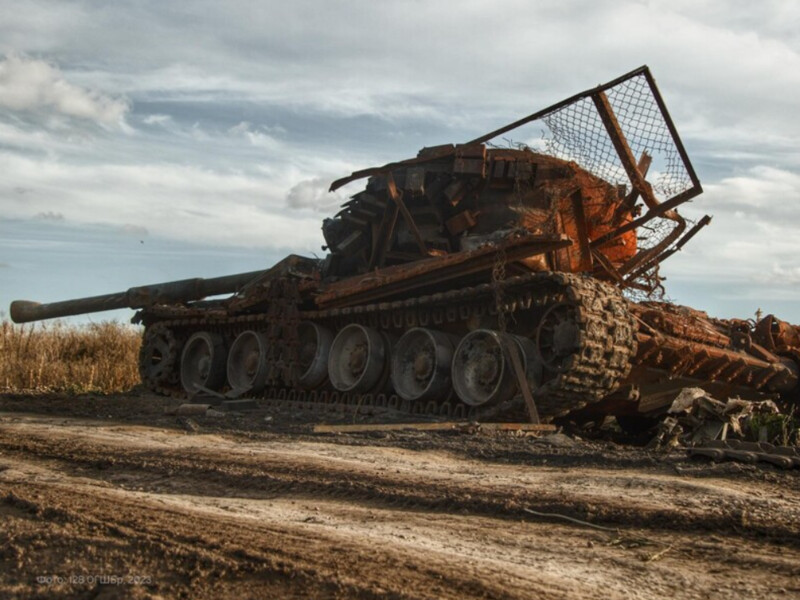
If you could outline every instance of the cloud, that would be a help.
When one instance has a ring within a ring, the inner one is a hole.
[[[282,143],[269,133],[264,131],[267,128],[254,128],[252,124],[246,121],[243,121],[238,124],[228,129],[228,133],[235,136],[243,136],[253,146],[272,150],[276,150],[281,147]],[[276,128],[278,132],[282,128]]]
[[[34,0],[11,7],[0,21],[0,55],[6,53],[0,78],[0,105],[0,213],[27,218],[49,210],[76,224],[96,221],[149,229],[153,237],[274,248],[284,243],[301,252],[318,244],[320,217],[334,211],[345,197],[326,193],[329,181],[358,169],[412,156],[420,147],[467,140],[645,63],[650,65],[707,193],[680,210],[696,219],[710,211],[715,222],[665,264],[664,274],[695,289],[710,281],[728,296],[751,294],[786,297],[797,274],[799,247],[792,225],[800,221],[799,121],[795,105],[800,93],[800,3],[780,0],[635,1],[592,0],[536,3],[507,0],[500,11],[483,0],[463,0],[456,10],[445,2],[385,2],[297,0],[291,3],[198,0],[189,7],[156,2],[110,3],[101,12],[86,4]],[[541,130],[511,132],[514,140],[539,140]],[[77,120],[104,125],[101,131],[75,128]],[[134,136],[111,124],[127,121],[138,128]],[[14,186],[30,191],[15,195]]]
[[[315,177],[314,178],[306,179],[294,185],[289,191],[286,198],[286,202],[289,207],[299,209],[311,209],[317,212],[329,213],[347,199],[340,194],[328,192],[330,184],[335,178]]]
[[[800,281],[800,265],[783,265],[773,264],[770,271],[759,273],[758,280],[763,283],[781,284],[783,286],[790,286],[795,288]],[[800,290],[795,290],[795,296],[800,295]]]
[[[740,210],[757,211],[762,218],[770,218],[782,215],[794,218],[800,217],[800,205],[796,202],[800,195],[800,173],[758,164],[739,175],[725,178],[718,182],[706,186],[707,195],[705,199],[707,204],[728,210]]]
[[[41,212],[34,215],[34,218],[38,220],[58,222],[62,222],[65,220],[63,214],[59,212],[49,211]]]
[[[683,214],[697,218],[707,211],[715,216],[712,224],[686,246],[684,250],[664,264],[674,278],[698,280],[736,281],[742,294],[747,286],[757,287],[763,283],[788,286],[800,282],[800,240],[796,233],[796,225],[800,220],[800,174],[760,164],[734,176],[706,185],[705,193],[694,202],[681,208]]]
[[[0,106],[14,111],[31,112],[49,115],[59,115],[89,120],[105,125],[121,125],[125,116],[129,109],[129,104],[123,99],[110,97],[97,91],[77,86],[67,81],[58,68],[44,61],[11,54],[0,62]]]
[[[282,182],[240,172],[212,170],[189,165],[161,164],[116,165],[108,164],[79,165],[45,158],[31,158],[0,152],[0,160],[4,165],[4,181],[0,182],[0,198],[23,182],[35,181],[36,189],[24,203],[5,203],[4,215],[10,218],[26,219],[37,217],[51,220],[61,218],[73,223],[94,223],[111,225],[139,234],[145,230],[156,236],[200,244],[280,249],[287,248],[306,253],[322,243],[320,218],[285,210],[286,189]]]
[[[142,122],[147,125],[164,125],[168,123],[172,120],[171,116],[167,115],[159,114],[152,114],[148,115],[142,119]]]
[[[145,237],[149,236],[149,232],[147,228],[139,225],[125,224],[118,229],[124,235],[134,237]]]

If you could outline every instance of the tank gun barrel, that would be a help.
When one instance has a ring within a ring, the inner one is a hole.
[[[158,304],[178,303],[198,300],[210,296],[234,293],[266,271],[262,270],[207,279],[201,278],[194,278],[135,287],[123,292],[43,304],[25,300],[14,300],[10,306],[10,316],[15,323],[24,323],[41,320],[127,308],[138,309]]]

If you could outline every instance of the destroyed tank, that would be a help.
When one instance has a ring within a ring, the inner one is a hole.
[[[143,383],[160,394],[253,397],[294,407],[383,407],[412,414],[464,418],[518,418],[524,411],[535,423],[579,411],[627,416],[646,415],[663,409],[683,386],[692,385],[727,394],[792,394],[798,384],[799,330],[770,316],[756,322],[711,319],[702,312],[657,300],[662,289],[657,267],[710,221],[709,216],[689,224],[675,208],[703,191],[648,68],[643,67],[467,143],[423,148],[415,158],[357,172],[332,184],[331,190],[363,178],[367,185],[321,226],[329,254],[322,260],[292,255],[267,270],[211,279],[194,279],[134,288],[122,293],[50,304],[15,301],[10,310],[13,321],[22,322],[127,307],[138,309],[133,322],[145,325],[139,367]],[[529,123],[539,124],[547,134],[532,145],[493,146],[490,141]]]

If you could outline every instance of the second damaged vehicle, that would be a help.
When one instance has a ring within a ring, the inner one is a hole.
[[[323,261],[291,255],[268,270],[206,280],[196,279],[133,288],[123,293],[42,305],[24,301],[12,302],[11,317],[20,322],[126,307],[138,309],[133,321],[146,326],[139,365],[143,383],[163,394],[218,393],[304,403],[321,409],[340,405],[383,406],[414,414],[453,417],[550,419],[579,410],[635,417],[663,409],[686,384],[724,395],[792,394],[798,382],[800,331],[770,316],[757,322],[712,319],[698,311],[658,301],[662,290],[658,264],[678,250],[711,219],[688,223],[675,209],[703,191],[648,68],[643,67],[601,86],[588,90],[468,143],[425,148],[414,158],[362,171],[333,183],[332,189],[365,177],[368,184],[322,226],[329,254]],[[545,134],[535,146],[495,147],[490,141],[531,122]],[[232,293],[225,299],[202,298]]]

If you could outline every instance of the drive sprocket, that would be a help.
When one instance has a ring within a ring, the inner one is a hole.
[[[170,393],[178,383],[179,345],[175,335],[171,329],[161,324],[156,324],[148,329],[144,337],[139,354],[139,372],[142,381],[147,388],[157,393]]]

